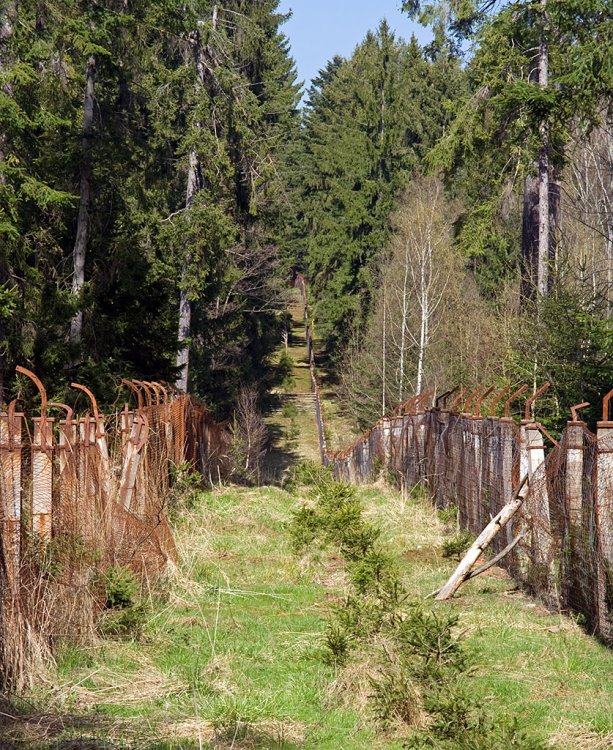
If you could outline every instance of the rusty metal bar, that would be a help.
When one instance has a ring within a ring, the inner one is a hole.
[[[461,389],[460,392],[453,401],[450,407],[450,412],[454,412],[460,402],[466,393],[470,389],[460,386]]]
[[[138,403],[138,408],[140,412],[144,407],[141,390],[131,381],[126,379],[122,379],[121,383],[129,387],[132,391],[132,392],[136,394]]]
[[[133,379],[133,383],[138,387],[141,387],[144,391],[146,395],[147,406],[152,406],[152,396],[151,394],[152,390],[146,382],[135,379]]]
[[[575,422],[580,421],[578,415],[579,410],[586,407],[590,405],[590,402],[583,402],[570,407],[572,417],[572,421]]]
[[[17,372],[26,376],[34,383],[40,395],[41,401],[41,431],[40,431],[42,442],[39,447],[44,451],[47,447],[48,431],[45,429],[44,424],[47,418],[46,414],[47,410],[47,393],[40,379],[31,371],[19,365],[15,367]]]
[[[495,386],[493,386],[487,390],[479,397],[475,403],[475,414],[477,417],[481,417],[481,405],[484,400],[495,390]]]
[[[524,419],[528,421],[532,419],[531,408],[535,401],[539,397],[550,387],[550,383],[547,381],[526,401],[524,415]]]
[[[48,408],[57,408],[65,410],[66,413],[65,422],[68,427],[72,422],[74,411],[71,407],[66,404],[59,402],[48,402]]]
[[[47,401],[47,396],[45,388],[39,378],[31,371],[19,365],[15,367],[17,372],[26,376],[34,383],[38,390],[41,397],[41,418],[46,417]]]
[[[506,418],[510,418],[510,406],[513,400],[523,393],[528,387],[527,383],[514,392],[505,402],[504,417]]]
[[[405,402],[405,414],[410,415],[414,412],[412,412],[413,407],[419,399],[420,398],[420,394],[416,394],[416,395],[409,399]]]
[[[541,423],[537,422],[535,424],[540,431],[551,443],[557,447],[559,447],[559,442],[554,439],[549,432],[545,429]]]
[[[607,393],[603,399],[602,408],[602,422],[609,422],[610,405],[610,401],[613,396],[613,389]]]
[[[503,397],[510,391],[511,387],[512,386],[508,385],[501,391],[496,395],[492,402],[490,406],[490,417],[495,417],[495,410],[498,404]]]
[[[435,408],[439,408],[438,407],[439,402],[443,401],[443,408],[445,408],[446,404],[448,398],[458,390],[459,386],[457,386],[445,392],[436,398],[435,403]]]
[[[478,395],[480,391],[480,387],[478,387],[473,391],[471,392],[469,396],[466,400],[464,404],[463,413],[470,414],[471,412],[469,411],[472,406],[472,402]]]

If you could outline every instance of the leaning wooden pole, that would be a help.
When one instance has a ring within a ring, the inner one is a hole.
[[[435,599],[441,601],[451,598],[462,584],[470,575],[471,570],[483,552],[519,509],[523,503],[526,495],[522,490],[528,479],[526,474],[516,489],[512,500],[506,504],[484,529],[470,548],[447,583],[442,587]]]

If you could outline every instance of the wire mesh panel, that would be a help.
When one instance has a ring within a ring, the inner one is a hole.
[[[600,422],[596,436],[581,422],[570,422],[558,443],[547,454],[541,424],[525,418],[518,426],[511,418],[484,417],[431,409],[381,420],[346,451],[328,455],[337,478],[353,482],[367,482],[378,464],[388,467],[392,475],[405,484],[426,486],[437,508],[457,507],[461,527],[477,535],[510,499],[524,476],[529,477],[521,492],[524,501],[520,512],[493,541],[494,553],[502,552],[514,539],[519,541],[500,563],[547,605],[581,613],[589,629],[613,645],[613,423]]]

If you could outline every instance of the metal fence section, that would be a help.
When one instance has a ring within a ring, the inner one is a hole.
[[[93,638],[96,614],[104,605],[104,588],[100,581],[106,569],[117,564],[131,569],[141,581],[151,581],[177,556],[167,517],[170,487],[178,467],[188,467],[216,480],[227,473],[229,434],[223,425],[215,423],[202,403],[163,384],[140,381],[123,381],[131,392],[131,402],[122,411],[109,415],[100,414],[94,394],[84,385],[72,384],[80,392],[87,411],[77,416],[67,404],[49,403],[42,383],[29,370],[17,368],[34,382],[40,394],[40,408],[35,416],[18,411],[16,401],[0,412],[0,687],[17,690],[27,684],[49,656],[57,639],[87,640]]]
[[[572,415],[558,443],[533,416],[534,401],[550,386],[547,382],[528,399],[519,425],[511,416],[511,404],[529,388],[526,384],[512,393],[510,385],[496,394],[494,388],[474,390],[457,387],[435,398],[432,391],[417,395],[398,406],[390,416],[382,418],[346,450],[331,453],[328,449],[315,363],[313,339],[308,312],[307,282],[299,272],[293,284],[301,290],[305,311],[306,334],[322,463],[331,466],[336,478],[355,484],[372,480],[384,469],[400,485],[425,487],[437,509],[456,507],[460,526],[477,536],[527,478],[520,491],[524,497],[521,511],[492,541],[495,555],[516,543],[500,562],[512,576],[549,606],[581,614],[589,630],[613,647],[613,421],[609,421],[609,406],[613,390],[603,400],[603,416],[594,435],[577,415],[583,403],[571,408]],[[489,416],[483,416],[482,405],[489,399]],[[503,417],[495,416],[503,403]]]
[[[480,416],[481,401],[471,414],[433,407],[430,393],[401,405],[392,416],[380,420],[348,449],[327,456],[337,477],[354,484],[370,480],[384,468],[401,484],[425,486],[437,508],[457,507],[461,527],[477,535],[512,496],[522,477],[528,476],[522,510],[494,541],[494,553],[502,550],[519,535],[520,541],[500,564],[549,606],[581,613],[589,629],[613,646],[613,422],[608,421],[608,398],[605,402],[603,418],[594,434],[574,415],[557,443],[529,413],[534,399],[530,399],[520,425],[509,417],[508,399],[505,417]],[[470,397],[464,404],[470,407]]]

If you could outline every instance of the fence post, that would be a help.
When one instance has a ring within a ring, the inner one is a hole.
[[[43,540],[47,541],[51,539],[52,513],[53,465],[53,427],[54,419],[46,417],[33,418],[34,427],[32,445],[32,525],[33,533]]]
[[[516,446],[516,426],[514,420],[509,417],[503,417],[498,420],[500,435],[500,441],[499,468],[501,477],[500,482],[502,495],[501,502],[501,508],[507,503],[512,496],[513,492],[513,487],[517,485],[521,479],[514,476],[514,461]],[[506,527],[506,533],[507,543],[511,543],[513,536],[512,524],[508,523]],[[525,476],[525,472],[521,477]]]
[[[415,461],[414,428],[413,416],[406,413],[403,417],[403,458],[405,482],[410,488],[416,484],[416,478],[414,469]]]
[[[466,413],[460,413],[457,419],[454,437],[454,450],[456,462],[456,472],[455,476],[458,511],[458,515],[461,527],[472,531],[474,527],[472,520],[471,494],[470,486],[473,469],[472,460],[472,426]]]
[[[392,431],[391,420],[387,417],[383,417],[381,421],[382,449],[383,447],[383,460],[386,468],[391,470],[391,449]]]
[[[140,460],[140,452],[139,443],[142,426],[142,415],[133,417],[130,437],[125,445],[120,483],[119,501],[127,511],[135,510],[131,507],[136,483],[136,479]]]
[[[56,511],[58,522],[65,526],[69,517],[73,524],[77,523],[78,503],[78,478],[76,466],[77,434],[77,423],[71,419],[61,419],[59,423],[59,431],[57,449],[59,472],[58,476],[59,492],[59,504],[54,510],[54,526],[56,522]]]
[[[474,480],[472,484],[472,491],[476,512],[477,526],[475,533],[480,533],[490,520],[489,507],[489,497],[484,497],[483,489],[485,484],[484,479],[484,473],[487,469],[487,462],[483,462],[484,428],[484,419],[478,415],[471,415],[470,419],[472,438]],[[487,501],[488,507],[485,506]]]
[[[552,593],[551,571],[552,551],[551,523],[545,461],[543,437],[536,423],[525,419],[521,421],[520,434],[520,443],[522,451],[522,470],[525,466],[529,480],[526,486],[526,511],[529,515],[532,528],[532,556],[533,568],[531,578],[531,585],[549,600]]]
[[[446,410],[440,410],[436,415],[439,421],[439,429],[436,436],[435,457],[436,482],[435,491],[435,503],[437,508],[444,508],[447,506],[446,489],[447,467],[448,462],[447,451],[447,444],[450,413]]]
[[[8,414],[0,414],[0,465],[2,484],[0,488],[0,497],[2,501],[2,533],[7,570],[7,584],[12,589],[17,585],[20,565],[20,538],[22,482],[21,476],[22,440],[22,424],[23,414],[15,413],[10,410]]]
[[[598,630],[602,637],[609,642],[613,641],[613,453],[613,421],[602,421],[597,423],[597,475],[595,505],[596,547],[596,574],[597,620]]]
[[[566,475],[565,479],[569,524],[569,532],[571,551],[571,555],[576,556],[579,550],[583,525],[583,489],[582,485],[583,475],[584,422],[568,422],[566,429],[567,440],[566,461]]]

